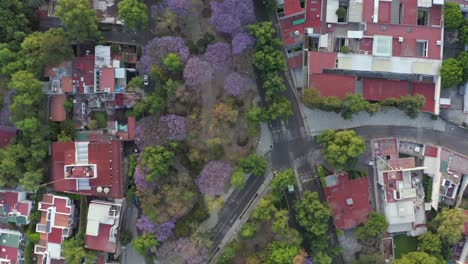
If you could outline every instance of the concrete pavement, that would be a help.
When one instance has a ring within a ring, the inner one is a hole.
[[[433,120],[431,119],[431,115],[427,113],[420,113],[418,117],[414,119],[409,118],[405,113],[395,108],[388,109],[387,111],[376,113],[372,116],[365,112],[361,112],[353,116],[352,120],[345,120],[340,115],[333,112],[327,112],[315,109],[310,109],[301,104],[300,105],[304,114],[306,122],[310,131],[311,135],[316,135],[322,131],[328,129],[344,129],[365,126],[386,126],[390,125],[395,126],[401,126],[410,127],[425,128],[433,130],[444,131],[446,130],[447,122],[441,119]]]
[[[126,215],[123,226],[127,228],[132,232],[133,236],[133,238],[137,237],[136,221],[138,216],[138,210],[132,203],[128,203]],[[135,251],[134,247],[130,244],[129,244],[123,249],[122,253],[121,262],[123,264],[127,264],[145,263],[145,258]]]

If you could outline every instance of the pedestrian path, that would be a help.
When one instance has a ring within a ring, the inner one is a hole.
[[[409,118],[405,113],[395,108],[389,109],[383,112],[378,112],[371,116],[366,112],[361,112],[353,116],[352,120],[345,120],[340,115],[333,112],[327,112],[315,109],[310,109],[301,104],[300,105],[304,114],[305,121],[312,135],[316,135],[322,131],[328,129],[344,129],[365,126],[404,126],[420,128],[424,128],[441,131],[445,131],[447,123],[440,118],[436,120],[431,119],[431,114],[427,113],[420,113],[418,117],[414,119]]]

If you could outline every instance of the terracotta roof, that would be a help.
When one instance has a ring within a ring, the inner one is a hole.
[[[113,225],[102,224],[102,222],[99,226],[99,232],[98,236],[94,236],[86,235],[85,238],[85,244],[86,248],[109,253],[114,253],[116,250],[116,243],[109,241],[110,230],[112,226]]]
[[[84,93],[84,85],[94,85],[94,67],[95,55],[87,55],[85,56],[75,58],[72,64],[72,75],[73,79],[72,80],[73,84],[78,86],[79,90],[79,93]]]
[[[30,213],[31,209],[31,203],[33,202],[26,200],[21,200],[20,201],[18,192],[14,191],[0,191],[0,203],[4,209],[4,213],[7,214],[12,211],[14,210],[18,211],[22,215],[26,217],[28,217]]]
[[[336,228],[341,229],[350,229],[366,221],[371,210],[369,198],[369,182],[368,177],[361,177],[357,179],[350,180],[346,174],[337,175],[338,181],[336,185],[324,188],[327,201],[333,213],[333,217]]]
[[[61,87],[63,91],[63,92],[68,93],[74,92],[73,91],[72,77],[70,76],[63,76],[61,79]]]
[[[66,95],[53,95],[55,96],[51,96],[49,112],[50,116],[50,120],[53,121],[60,122],[66,120],[66,109],[65,111],[64,102],[65,104],[67,98]]]
[[[114,68],[102,68],[101,71],[100,75],[99,88],[102,91],[107,88],[109,89],[111,93],[114,92],[115,88],[115,73]]]
[[[89,142],[88,147],[88,164],[95,164],[97,169],[96,178],[89,178],[89,185],[92,190],[77,190],[77,179],[70,179],[64,180],[64,165],[73,165],[75,162],[75,142],[52,142],[52,149],[53,171],[54,189],[58,191],[97,196],[113,198],[124,198],[123,190],[122,173],[121,168],[122,164],[121,157],[122,153],[121,146],[121,141],[117,140],[103,142]],[[103,192],[97,192],[97,186],[110,188],[110,192],[106,194]]]
[[[436,147],[426,145],[425,147],[424,156],[432,157],[437,158],[438,154],[438,148]]]
[[[16,138],[17,130],[16,128],[12,127],[10,127],[0,126],[0,148],[4,148],[10,143],[12,139]]]
[[[128,135],[129,139],[131,139],[135,138],[136,128],[136,120],[134,116],[129,116],[127,120],[128,130]]]
[[[310,74],[310,87],[314,87],[319,91],[322,96],[335,96],[339,98],[344,98],[348,94],[354,94],[355,90],[355,83],[356,77],[352,76],[339,75],[331,74]]]
[[[420,110],[433,113],[435,112],[435,84],[433,83],[419,82],[414,82],[412,83],[413,89],[413,95],[418,94],[423,95],[425,98],[425,104],[423,108]]]
[[[375,101],[380,101],[391,97],[398,98],[403,95],[407,95],[409,91],[409,83],[406,81],[390,80],[382,79],[378,79],[362,78],[363,88],[363,97],[368,100]]]
[[[0,258],[9,260],[12,262],[6,262],[0,261],[0,263],[4,264],[11,263],[17,263],[18,249],[13,247],[4,246],[0,246]]]
[[[310,52],[309,55],[309,73],[314,74],[321,74],[323,69],[335,69],[337,54],[332,52]]]

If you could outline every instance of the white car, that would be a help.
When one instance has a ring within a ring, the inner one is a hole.
[[[149,78],[148,75],[145,74],[143,78],[144,84],[146,86],[148,86],[149,82]]]

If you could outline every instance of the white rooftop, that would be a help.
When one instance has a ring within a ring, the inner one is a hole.
[[[99,232],[99,227],[100,223],[111,224],[113,224],[113,221],[109,223],[109,212],[112,206],[108,205],[95,203],[91,203],[89,206],[88,212],[86,232],[86,235],[94,236],[98,236]]]
[[[389,224],[388,232],[392,233],[399,232],[407,232],[412,230],[412,225],[415,221],[414,201],[400,201],[399,202],[387,203],[385,209],[385,215],[387,220]]]
[[[48,243],[47,246],[47,250],[49,254],[52,259],[61,259],[61,244],[53,243]]]

